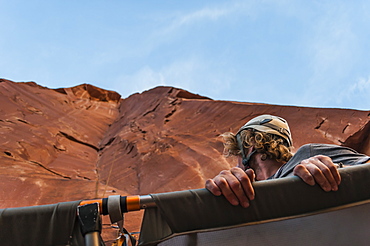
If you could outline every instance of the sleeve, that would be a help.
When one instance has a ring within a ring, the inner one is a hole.
[[[280,178],[284,177],[293,176],[293,170],[302,160],[318,155],[324,155],[328,156],[332,159],[335,164],[341,162],[345,165],[356,165],[363,164],[370,160],[370,157],[359,153],[352,149],[347,147],[337,145],[325,144],[307,144],[299,148],[295,155],[274,174],[271,178],[272,179]]]
[[[312,156],[311,149],[311,144],[306,144],[299,148],[298,150],[290,160],[281,167],[279,169],[271,178],[272,179],[280,178],[284,177],[293,176],[293,170],[295,166],[299,164],[302,160],[306,159]]]
[[[311,148],[312,156],[319,155],[325,155],[330,157],[334,163],[338,163],[340,162],[344,164],[345,165],[356,165],[363,164],[370,160],[370,157],[366,155],[359,153],[356,151],[350,148],[342,146],[337,145],[325,144],[310,144]]]

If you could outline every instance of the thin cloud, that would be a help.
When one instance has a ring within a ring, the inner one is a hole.
[[[114,82],[114,86],[118,92],[119,91],[124,92],[121,97],[127,97],[134,93],[141,92],[147,89],[152,88],[156,86],[162,85],[166,85],[164,77],[162,73],[154,71],[150,66],[146,66],[141,68],[133,74],[129,75],[122,75],[117,78],[115,84]]]
[[[370,95],[370,79],[370,75],[367,79],[361,78],[359,80],[356,84],[354,84],[350,90],[350,91],[355,92],[357,91],[362,92],[369,92],[367,95]]]
[[[366,96],[364,103],[368,102],[368,96],[370,95],[370,75],[367,79],[365,78],[361,78],[347,90],[343,93],[349,98],[351,98],[357,96],[362,95]],[[370,104],[368,103],[369,105],[370,107]]]
[[[312,60],[314,71],[314,77],[326,77],[329,72],[331,77],[336,76],[340,77],[351,69],[351,63],[353,60],[357,45],[356,36],[353,32],[353,26],[351,20],[345,5],[335,7],[334,9],[330,5],[323,13],[322,18],[317,21],[315,30],[313,31],[314,37],[312,41],[313,60]]]
[[[342,105],[342,107],[345,107],[345,105],[350,105],[354,108],[365,110],[369,110],[370,108],[370,103],[368,98],[370,94],[370,76],[366,77],[368,78],[363,77],[359,78],[356,83],[352,84],[348,86],[342,87],[342,91],[338,94],[336,104],[338,105]]]
[[[170,86],[179,87],[188,90],[192,92],[197,91],[197,74],[201,74],[203,64],[194,58],[189,60],[177,61],[169,64],[158,69],[153,68],[148,66],[143,67],[131,75],[127,75],[121,76],[118,80],[116,84],[119,85],[120,81],[125,82],[125,88],[121,88],[127,90],[127,95],[122,96],[128,96],[133,93],[143,91],[160,85],[165,86]]]
[[[306,51],[307,58],[309,62],[311,71],[310,75],[307,79],[304,95],[299,104],[316,106],[317,105],[327,106],[334,105],[339,100],[338,96],[341,92],[342,88],[348,88],[352,82],[350,82],[352,78],[351,74],[360,58],[359,51],[359,37],[354,26],[353,17],[355,10],[345,3],[339,3],[334,6],[331,4],[321,4],[317,5],[319,13],[309,26],[308,33],[310,34],[305,47],[301,47]]]
[[[199,10],[192,12],[175,16],[168,26],[164,29],[164,33],[168,33],[180,29],[185,26],[197,24],[201,22],[208,21],[218,21],[224,18],[229,17],[233,17],[237,13],[243,13],[242,9],[243,10],[249,9],[249,6],[240,2],[236,2],[232,4],[224,4],[212,7],[205,7]],[[246,13],[244,10],[244,14]]]
[[[187,59],[175,61],[158,69],[147,66],[143,67],[130,75],[122,75],[116,80],[115,87],[118,87],[118,91],[124,91],[127,93],[122,97],[127,97],[133,93],[140,92],[160,85],[165,86],[172,86],[187,90],[193,93],[197,93],[208,97],[210,93],[213,95],[218,95],[230,88],[230,79],[221,73],[215,73],[211,63],[207,63],[199,57],[192,57]]]

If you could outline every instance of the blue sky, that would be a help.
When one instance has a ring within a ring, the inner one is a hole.
[[[88,83],[106,89],[117,91],[124,98],[134,93],[144,91],[160,85],[173,86],[217,100],[224,100],[302,106],[344,108],[370,110],[370,1],[262,0],[219,1],[215,0],[162,1],[86,0],[51,0],[47,1],[25,0],[0,0],[0,77],[19,82],[32,81],[50,88],[69,87],[84,83]]]

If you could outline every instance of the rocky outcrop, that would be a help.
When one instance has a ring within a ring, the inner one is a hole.
[[[219,135],[226,131],[234,132],[249,119],[261,114],[272,114],[282,116],[288,120],[293,136],[295,149],[306,143],[315,142],[345,145],[370,155],[370,111],[283,106],[243,102],[217,101],[179,89],[170,87],[159,87],[122,99],[118,93],[85,84],[70,88],[49,89],[32,82],[26,83],[17,83],[6,80],[0,80],[0,187],[0,208],[36,205],[83,199],[99,198],[114,194],[128,195],[133,194],[143,194],[199,188],[203,187],[206,179],[215,176],[221,170],[235,165],[235,160],[222,155],[223,146]],[[126,223],[138,231],[140,214],[135,214],[134,219]]]
[[[96,164],[99,157],[99,144],[111,124],[116,118],[118,114],[119,95],[114,92],[108,92],[99,88],[83,85],[72,88],[52,90],[39,86],[34,83],[18,83],[2,80],[0,84],[0,136],[1,140],[0,153],[1,187],[12,187],[8,189],[1,189],[0,203],[2,207],[37,205],[87,197],[94,197],[99,195],[97,189],[98,175]]]
[[[364,126],[360,128],[360,130],[356,132],[352,135],[347,138],[343,145],[346,146],[350,147],[360,152],[365,154],[370,155],[370,122],[367,122]],[[370,114],[367,115],[370,117]]]

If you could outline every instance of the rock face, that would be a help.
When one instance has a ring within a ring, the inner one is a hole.
[[[118,93],[102,89],[86,84],[71,88],[49,89],[33,83],[17,83],[0,79],[0,208],[47,204],[68,201],[106,197],[113,194],[128,195],[145,194],[199,188],[203,187],[206,179],[214,176],[224,169],[235,165],[235,159],[222,157],[223,146],[219,135],[226,131],[236,132],[246,121],[260,114],[271,114],[280,116],[288,120],[292,131],[295,149],[304,144],[313,142],[338,144],[351,147],[370,156],[370,111],[282,106],[241,102],[217,101],[179,89],[168,87],[159,87],[122,99]],[[136,230],[141,221],[128,221]]]

